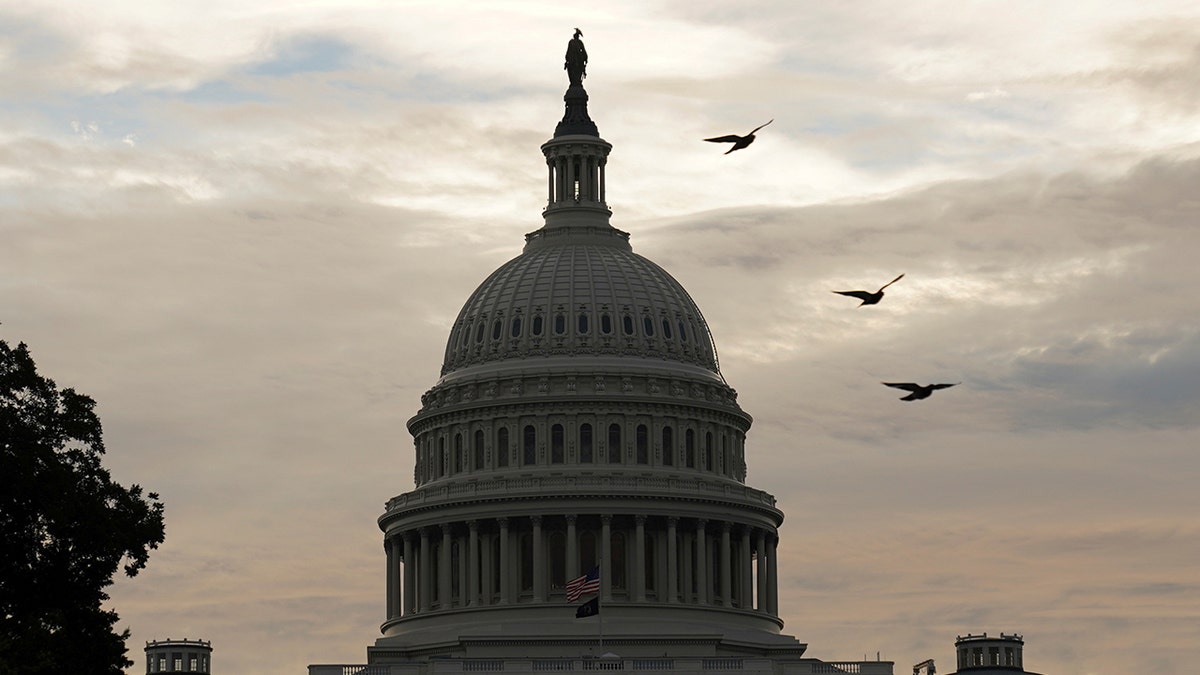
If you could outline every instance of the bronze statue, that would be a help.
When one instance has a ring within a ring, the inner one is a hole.
[[[570,85],[580,85],[586,74],[587,52],[581,39],[582,33],[577,27],[573,37],[569,42],[565,57],[564,69],[567,69]]]

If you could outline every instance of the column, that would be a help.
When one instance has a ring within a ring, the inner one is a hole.
[[[417,596],[415,585],[414,573],[417,567],[417,562],[414,556],[413,538],[411,533],[405,533],[403,540],[403,576],[402,609],[403,615],[413,614],[415,608],[414,600]]]
[[[548,179],[548,203],[554,203],[554,160],[548,157],[547,162],[549,178]]]
[[[420,586],[419,595],[419,603],[420,611],[425,612],[431,610],[432,590],[432,570],[431,563],[430,528],[425,527],[420,530],[420,553],[418,573]]]
[[[602,515],[601,546],[600,556],[601,592],[601,604],[608,603],[611,599],[611,515]]]
[[[750,527],[742,526],[741,531],[740,558],[741,562],[739,568],[741,573],[739,606],[743,609],[753,609],[753,555],[750,540]]]
[[[396,574],[397,568],[393,552],[393,543],[391,539],[385,539],[384,544],[386,563],[386,618],[389,620],[395,616],[398,609],[397,604],[394,599],[397,586]]]
[[[500,604],[508,604],[510,600],[511,579],[510,570],[509,537],[508,519],[505,517],[497,519],[500,527],[500,548],[499,552],[500,558],[500,572],[499,576],[500,590]]]
[[[695,542],[695,548],[696,568],[695,573],[697,593],[697,603],[702,604],[710,604],[710,597],[711,581],[708,569],[706,530],[707,520],[700,519],[696,521]]]
[[[468,581],[469,565],[467,536],[463,535],[455,536],[455,541],[458,546],[458,565],[456,570],[457,574],[458,606],[465,606],[468,602]]]
[[[602,156],[599,161],[599,172],[598,176],[599,188],[599,200],[601,203],[605,202],[605,171],[606,157]]]
[[[576,201],[575,182],[577,178],[575,168],[574,158],[569,155],[566,157],[567,177],[567,199],[570,203]]]
[[[693,574],[695,553],[694,544],[695,536],[691,533],[685,532],[681,534],[684,554],[682,560],[682,573],[681,577],[682,587],[681,591],[683,603],[691,604],[695,602],[695,597],[693,593]]]
[[[669,516],[667,534],[667,586],[666,591],[668,603],[678,603],[678,562],[677,539],[677,528],[678,518]]]
[[[772,534],[767,543],[767,569],[768,573],[767,606],[768,613],[773,616],[778,616],[778,582],[777,549],[778,540],[777,535]]]
[[[475,606],[479,604],[479,573],[480,567],[479,544],[478,521],[472,520],[468,522],[469,530],[467,588],[465,602],[468,606]]]
[[[441,524],[442,538],[439,560],[439,608],[448,609],[451,605],[452,582],[451,557],[452,543],[451,524]]]
[[[532,546],[533,564],[534,602],[540,603],[545,601],[546,593],[546,563],[544,549],[542,522],[542,515],[533,515],[531,521],[533,530],[532,535]]]
[[[566,538],[566,580],[576,579],[580,575],[577,534],[576,526],[577,516],[573,514],[566,516],[567,529]]]
[[[768,603],[766,602],[767,592],[767,573],[766,569],[767,565],[766,554],[766,535],[765,530],[760,529],[757,533],[757,601],[755,608],[759,611],[764,613],[768,611]]]
[[[645,515],[636,515],[635,520],[635,559],[632,579],[634,580],[635,598],[636,602],[645,602],[646,598],[645,591],[646,586],[645,571],[646,552],[645,547]]]
[[[733,605],[731,594],[731,569],[733,560],[731,552],[731,522],[723,521],[721,530],[720,551],[720,589],[722,605],[729,607]]]
[[[486,606],[492,604],[495,592],[494,583],[496,564],[493,546],[495,535],[491,533],[485,533],[481,538],[481,570],[482,604]]]

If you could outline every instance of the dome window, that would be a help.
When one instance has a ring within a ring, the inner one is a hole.
[[[542,334],[543,326],[543,319],[540,314],[535,316],[532,320],[531,327],[531,331],[532,335],[536,336],[540,336]]]
[[[477,429],[474,435],[473,458],[473,468],[476,472],[484,469],[484,432]]]
[[[669,426],[664,426],[662,430],[662,440],[663,466],[673,466],[675,450],[673,440],[673,429]]]
[[[688,342],[687,334],[684,323],[680,320],[677,324],[680,337],[681,341],[684,343]]]
[[[632,317],[628,314],[624,314],[622,319],[624,334],[630,336],[634,334],[634,323]]]
[[[520,317],[514,317],[511,324],[511,337],[516,338],[520,337],[521,333],[522,322]]]
[[[589,331],[589,317],[587,313],[581,312],[578,316],[578,334],[587,334]]]
[[[566,331],[566,318],[564,314],[560,313],[556,313],[554,319],[554,331],[556,335],[563,335]]]
[[[507,467],[509,464],[509,456],[510,452],[509,441],[509,433],[507,427],[500,427],[497,433],[497,452],[496,463],[498,467]]]
[[[461,473],[464,468],[463,438],[461,433],[456,433],[454,439],[454,460],[453,473]]]
[[[646,337],[653,337],[654,333],[654,326],[652,318],[646,315],[643,319],[643,325],[644,333]]]
[[[608,433],[608,462],[611,464],[617,464],[621,463],[621,429],[620,425],[614,423],[609,426]]]
[[[477,325],[476,330],[475,341],[477,344],[482,343],[483,340],[485,327],[482,321]]]
[[[531,466],[536,465],[537,460],[536,451],[536,428],[532,425],[525,425],[523,432],[523,466]]]
[[[638,425],[636,429],[636,463],[645,465],[649,463],[649,439],[648,430],[646,425]]]
[[[694,430],[688,429],[685,433],[685,459],[686,467],[694,469],[695,467],[695,435]]]
[[[600,321],[601,333],[606,334],[612,334],[612,321],[610,316],[607,312],[601,314]]]
[[[564,427],[560,424],[554,424],[551,430],[551,457],[550,459],[552,464],[564,464]]]
[[[502,319],[497,319],[493,325],[492,336],[492,340],[496,341],[500,339],[502,331]]]
[[[672,332],[669,320],[663,317],[662,324],[662,330],[664,338],[668,340],[672,338]]]
[[[579,433],[580,451],[580,463],[585,463],[590,464],[594,462],[593,453],[593,435],[591,423],[584,423],[580,425]]]

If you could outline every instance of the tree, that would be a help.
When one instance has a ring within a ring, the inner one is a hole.
[[[144,496],[138,484],[127,488],[115,483],[101,463],[104,447],[100,420],[94,412],[95,401],[70,389],[59,390],[51,379],[40,376],[24,342],[13,349],[0,339],[0,674],[119,674],[134,663],[126,657],[129,630],[114,632],[118,614],[102,607],[119,565],[130,578],[145,567],[150,551],[164,540],[163,506],[155,492]]]

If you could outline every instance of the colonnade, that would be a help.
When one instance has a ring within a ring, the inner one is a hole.
[[[454,522],[391,533],[384,543],[387,559],[387,617],[392,619],[457,608],[565,602],[565,582],[599,565],[601,602],[681,604],[736,608],[778,616],[777,532],[773,529],[733,521],[638,515],[567,515],[504,517]]]
[[[548,187],[549,197],[548,201],[550,205],[583,202],[605,203],[605,176],[606,156],[602,154],[580,153],[547,153],[547,165],[549,169]]]

